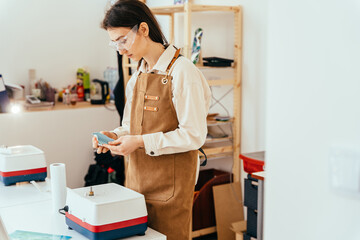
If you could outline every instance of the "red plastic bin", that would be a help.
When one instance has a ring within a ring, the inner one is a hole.
[[[241,154],[240,153],[239,158],[243,160],[243,163],[244,171],[251,174],[251,173],[256,172],[264,171],[265,157],[265,152],[263,151],[259,152],[257,152]]]

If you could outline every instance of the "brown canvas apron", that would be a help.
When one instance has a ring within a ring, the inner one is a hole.
[[[150,227],[166,235],[168,240],[188,240],[190,237],[190,221],[192,214],[193,195],[198,155],[197,150],[181,153],[153,156],[147,155],[144,149],[138,149],[130,155],[130,159],[128,167],[126,186],[145,195],[148,213],[148,223]],[[179,125],[175,109],[172,100],[172,78],[169,74],[169,70],[179,55],[179,49],[168,67],[166,75],[150,73],[140,73],[137,79],[133,92],[131,114],[130,135],[137,135],[161,132],[165,133],[176,129]]]

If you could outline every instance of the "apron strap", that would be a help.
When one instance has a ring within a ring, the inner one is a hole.
[[[201,166],[205,166],[207,163],[207,157],[203,149],[201,148],[197,149],[204,155],[205,159],[200,165]]]
[[[168,75],[168,73],[173,64],[180,55],[180,48],[178,49],[177,50],[173,58],[168,66],[166,70],[167,74],[165,75]],[[137,71],[138,71],[141,65],[141,63],[143,60],[143,58],[139,60],[137,67]]]
[[[167,68],[166,71],[168,73],[170,69],[178,57],[179,57],[180,53],[180,48],[178,49],[177,50],[173,58]]]

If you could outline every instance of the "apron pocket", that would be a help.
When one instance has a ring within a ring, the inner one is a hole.
[[[142,168],[141,172],[144,173],[136,177],[140,178],[141,185],[139,186],[141,190],[140,192],[145,195],[145,200],[167,201],[174,196],[175,180],[175,156],[171,154],[172,155],[164,155],[152,157],[145,154],[142,163]]]

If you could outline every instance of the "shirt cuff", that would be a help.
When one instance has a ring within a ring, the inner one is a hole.
[[[118,128],[117,128],[111,131],[112,132],[116,134],[118,138],[121,136],[127,135],[129,134],[127,130],[121,127],[120,127]]]
[[[159,137],[162,133],[160,132],[157,133],[147,134],[142,135],[144,143],[145,151],[145,153],[151,156],[157,156],[161,155],[160,150],[159,150],[157,145]]]

